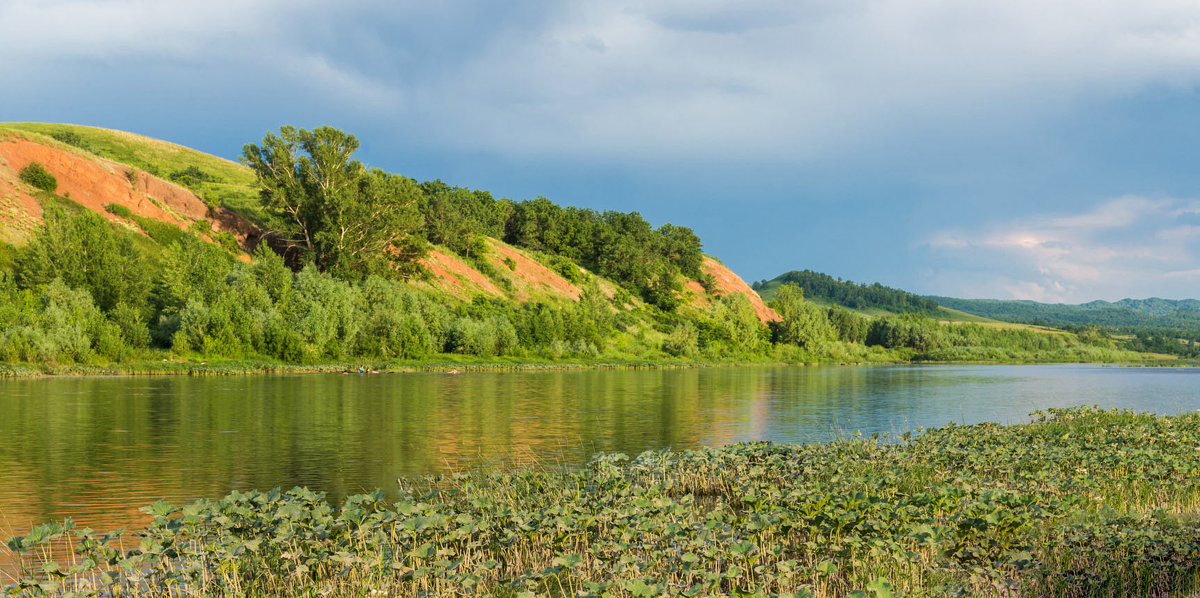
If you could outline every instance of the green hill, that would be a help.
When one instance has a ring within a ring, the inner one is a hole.
[[[787,272],[769,280],[756,282],[751,286],[766,300],[770,300],[781,285],[792,282],[803,289],[805,298],[819,303],[834,304],[863,312],[879,311],[891,313],[911,313],[916,312],[934,314],[939,309],[936,302],[918,295],[877,283],[867,284],[856,283],[809,270]]]
[[[1182,300],[1169,300],[1154,298],[1141,300],[1125,299],[1117,302],[1095,301],[1078,305],[1042,303],[1026,300],[964,299],[937,296],[927,297],[943,306],[984,317],[1011,322],[1065,326],[1081,326],[1092,325],[1118,329],[1159,329],[1183,332],[1200,332],[1200,301],[1192,299]]]
[[[406,360],[607,360],[636,363],[660,360],[764,359],[775,352],[765,323],[775,316],[739,277],[702,252],[700,239],[688,228],[668,223],[655,227],[637,213],[565,207],[544,198],[517,201],[435,180],[422,182],[360,164],[352,158],[358,140],[325,126],[311,132],[285,127],[245,153],[246,165],[166,142],[120,131],[66,124],[0,123],[0,364],[33,364],[44,369],[154,363],[261,363],[306,366],[359,360],[383,364]]]
[[[38,135],[32,139],[43,141],[47,138],[108,160],[130,166],[159,178],[171,181],[193,190],[209,205],[226,207],[260,224],[265,220],[259,204],[255,175],[249,168],[241,164],[180,145],[123,131],[78,125],[50,123],[0,123],[0,133],[21,133]]]

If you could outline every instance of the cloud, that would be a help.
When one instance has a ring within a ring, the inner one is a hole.
[[[968,133],[1066,109],[1081,97],[1121,97],[1153,84],[1193,86],[1200,75],[1200,4],[1175,0],[1012,0],[988,2],[880,0],[610,1],[489,3],[457,1],[428,3],[364,0],[337,2],[266,0],[10,0],[0,5],[0,49],[7,58],[0,72],[10,82],[35,80],[42,72],[103,63],[119,72],[146,62],[179,62],[218,82],[226,71],[254,66],[305,92],[319,88],[333,111],[338,104],[365,112],[428,143],[451,149],[533,155],[777,160],[787,162],[868,147],[880,137],[933,126]]]
[[[442,80],[447,112],[489,144],[504,143],[518,151],[621,152],[642,156],[694,154],[802,158],[860,146],[885,134],[924,126],[984,128],[1047,111],[1066,109],[1079,97],[1118,96],[1157,82],[1192,84],[1200,71],[1200,6],[1177,2],[1046,2],[1042,0],[972,3],[941,1],[772,2],[580,2],[550,12],[540,29],[496,36],[488,49]]]
[[[938,293],[1057,302],[1080,302],[1098,299],[1120,299],[1132,292],[1142,295],[1194,296],[1194,284],[1200,273],[1193,265],[1200,262],[1200,226],[1194,225],[1192,215],[1200,211],[1200,201],[1129,196],[1110,200],[1080,214],[1050,214],[995,224],[941,231],[929,237],[924,244],[932,259],[941,265],[932,282],[941,288]]]

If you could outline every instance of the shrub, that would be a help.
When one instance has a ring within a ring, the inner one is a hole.
[[[511,353],[518,345],[517,334],[510,321],[502,316],[494,316],[481,321],[468,318],[461,318],[452,324],[448,332],[447,351],[455,353],[489,357],[505,355]]]
[[[15,262],[16,281],[25,288],[33,288],[60,278],[70,287],[86,289],[100,310],[108,311],[123,302],[140,309],[146,305],[150,289],[149,263],[134,243],[134,235],[121,232],[99,215],[90,211],[71,213],[53,207],[44,213],[44,224],[27,246],[18,251]]]
[[[184,169],[177,170],[170,174],[169,178],[173,181],[189,188],[196,186],[202,183],[215,182],[217,178],[194,165],[191,165]]]
[[[51,134],[51,137],[63,143],[77,147],[87,149],[86,144],[80,135],[73,131],[58,131]]]
[[[662,347],[663,351],[673,356],[680,357],[686,357],[695,355],[698,349],[698,332],[694,324],[690,321],[686,321],[676,326],[664,341]]]
[[[583,279],[578,265],[568,258],[557,255],[552,255],[549,259],[549,268],[572,283],[579,283]]]
[[[119,303],[109,314],[109,318],[119,328],[120,336],[128,346],[137,349],[143,349],[149,346],[151,338],[149,328],[138,309],[126,303]]]
[[[57,181],[55,177],[45,169],[43,165],[36,161],[30,163],[20,171],[19,176],[20,180],[36,188],[52,193],[56,191],[57,187]]]
[[[172,224],[159,220],[135,215],[133,218],[143,232],[159,244],[165,247],[177,243],[185,243],[189,242],[189,234],[184,230]]]
[[[123,205],[113,203],[105,204],[105,210],[109,213],[124,219],[131,219],[133,215],[132,211],[127,207]]]

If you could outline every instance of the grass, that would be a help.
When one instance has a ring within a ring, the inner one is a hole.
[[[8,543],[25,568],[11,579],[13,595],[72,590],[140,596],[607,596],[800,596],[882,598],[893,596],[1167,596],[1195,592],[1200,585],[1200,413],[1169,417],[1078,407],[1041,413],[1026,426],[952,425],[897,439],[857,438],[812,445],[742,444],[720,449],[648,452],[633,459],[621,454],[598,455],[583,471],[524,470],[402,481],[398,500],[385,500],[383,492],[354,496],[335,508],[309,490],[239,493],[178,507],[160,501],[144,509],[155,521],[131,537],[74,529],[70,522],[43,525]]]

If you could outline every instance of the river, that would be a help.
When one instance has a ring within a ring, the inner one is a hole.
[[[326,492],[333,499],[376,488],[395,489],[395,477],[492,467],[580,466],[596,451],[638,452],[654,448],[714,446],[744,441],[813,442],[861,433],[897,433],[949,423],[1025,423],[1034,410],[1075,405],[1099,405],[1168,414],[1200,409],[1200,368],[1134,368],[1081,365],[1030,366],[904,366],[734,367],[650,370],[603,370],[445,374],[307,375],[231,377],[76,377],[0,380],[0,537],[17,533],[38,522],[70,516],[99,530],[138,525],[147,519],[135,509],[161,498],[177,502],[242,490],[303,485]]]

